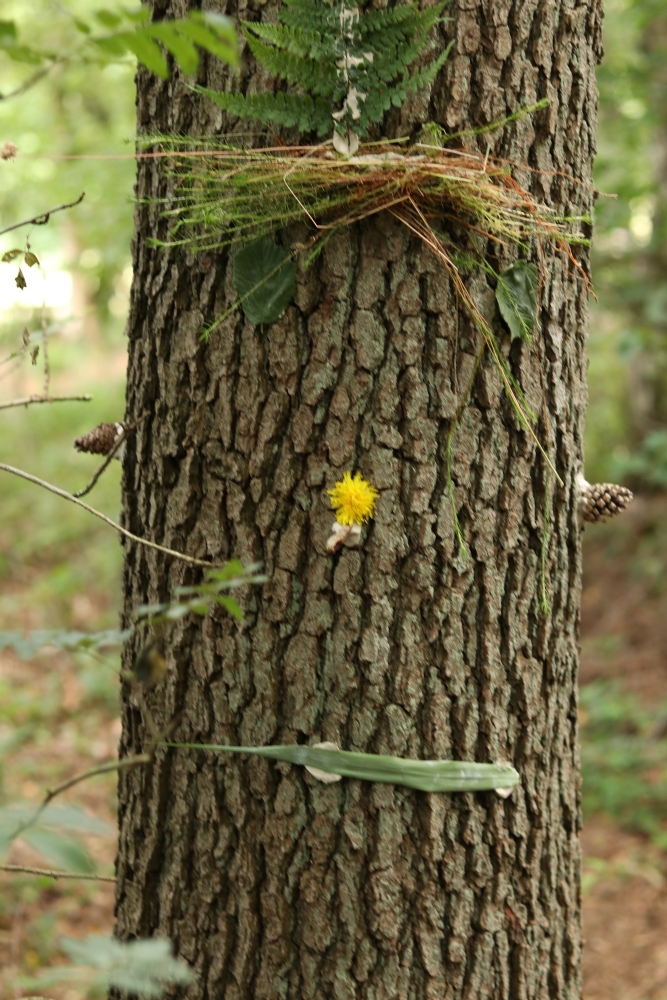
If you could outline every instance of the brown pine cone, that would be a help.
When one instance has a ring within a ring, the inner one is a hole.
[[[118,436],[123,429],[121,424],[117,423],[101,423],[95,428],[87,432],[73,442],[77,451],[82,452],[105,455],[110,452]]]
[[[581,490],[581,515],[584,521],[596,523],[608,516],[613,516],[624,510],[633,498],[633,493],[627,488],[610,483],[602,484],[586,484]]]

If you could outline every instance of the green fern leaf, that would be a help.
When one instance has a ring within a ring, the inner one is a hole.
[[[334,0],[330,4],[318,0],[284,0],[279,25],[243,21],[243,29],[252,55],[275,77],[303,90],[304,94],[263,94],[246,97],[201,90],[227,111],[238,116],[324,135],[334,128],[341,134],[351,131],[363,139],[391,107],[400,107],[410,93],[430,85],[447,57],[449,47],[435,59],[410,74],[409,69],[421,57],[430,32],[440,22],[447,0],[420,11],[416,3],[401,4],[389,10],[360,11],[351,17],[344,13],[359,7],[359,0]]]
[[[247,33],[248,44],[255,58],[275,76],[296,84],[312,94],[319,94],[326,95],[330,94],[336,81],[335,73],[326,72],[327,67],[323,68],[320,62],[312,59],[299,57],[265,44],[254,37],[251,33]]]
[[[311,58],[319,58],[328,46],[320,33],[316,31],[293,28],[285,25],[265,25],[259,22],[245,22],[241,23],[246,38],[257,37],[293,55]]]

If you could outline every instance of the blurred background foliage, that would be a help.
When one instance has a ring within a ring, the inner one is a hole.
[[[661,850],[667,849],[667,679],[663,646],[656,642],[650,685],[634,691],[639,643],[667,617],[667,536],[662,508],[667,481],[667,8],[663,0],[606,0],[605,60],[599,70],[600,120],[595,181],[601,194],[596,207],[593,271],[597,302],[592,301],[586,465],[589,481],[623,481],[648,499],[639,517],[586,532],[585,557],[583,686],[581,703],[584,812],[587,822],[601,813],[620,826],[638,831]],[[39,344],[43,320],[50,330],[51,390],[58,394],[92,392],[94,400],[0,411],[0,458],[71,490],[83,486],[98,463],[95,457],[74,452],[72,438],[100,422],[122,418],[125,362],[124,330],[131,276],[134,104],[133,62],[104,64],[76,61],[59,65],[26,93],[0,102],[0,142],[15,142],[19,158],[0,163],[0,228],[87,193],[82,204],[28,235],[42,268],[24,269],[28,286],[22,293],[15,287],[16,264],[0,264],[0,360],[20,348],[24,327]],[[66,502],[0,472],[0,629],[71,628],[94,630],[116,626],[120,600],[121,549],[114,533]],[[26,665],[7,652],[0,655],[0,802],[36,799],[42,789],[93,761],[114,755],[117,738],[115,659],[51,652]],[[0,910],[0,995],[12,995],[16,974],[55,960],[57,931],[79,934],[111,926],[111,889],[4,874]],[[0,20],[16,20],[23,38],[37,48],[66,52],[78,41],[69,13],[91,16],[91,0],[68,0],[68,10],[54,0],[3,0]],[[0,365],[0,402],[42,389],[43,372],[26,354]],[[78,803],[113,821],[115,780],[82,785]],[[120,467],[114,462],[89,499],[112,517],[118,517]],[[20,86],[35,69],[0,52],[0,96]],[[613,612],[629,590],[638,595],[633,609],[643,635],[634,640],[631,620]],[[108,870],[115,850],[113,838],[88,847],[103,871]],[[0,252],[24,245],[26,230],[0,237]],[[17,856],[22,863],[40,863],[28,853]]]
[[[590,404],[587,428],[587,477],[589,481],[626,479],[631,486],[649,488],[667,485],[667,221],[667,8],[663,0],[607,0],[605,7],[605,57],[599,69],[600,111],[595,181],[603,195],[616,194],[616,198],[600,196],[596,205],[593,268],[597,303],[592,303],[589,382]]]

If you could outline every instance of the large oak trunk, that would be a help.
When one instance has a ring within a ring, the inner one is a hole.
[[[494,318],[515,374],[536,412],[565,488],[557,487],[530,438],[517,424],[489,358],[485,358],[455,441],[453,491],[471,557],[466,561],[456,542],[446,479],[446,438],[480,343],[436,258],[397,221],[382,215],[331,240],[316,266],[299,274],[296,298],[280,321],[262,330],[235,312],[205,344],[199,332],[234,299],[228,255],[192,256],[148,247],[148,238],[165,232],[158,208],[140,204],[136,217],[126,420],[151,412],[129,443],[124,476],[124,518],[131,531],[202,558],[263,563],[270,582],[244,596],[246,623],[242,628],[222,612],[180,624],[168,636],[169,677],[147,697],[160,723],[182,711],[177,739],[248,745],[332,740],[345,749],[413,757],[512,762],[521,773],[521,786],[505,801],[494,793],[438,795],[351,780],[322,785],[302,769],[260,760],[161,750],[150,767],[121,773],[117,908],[119,937],[167,935],[197,974],[187,1000],[573,998],[580,997],[580,826],[576,680],[581,561],[574,480],[581,467],[585,402],[586,290],[569,261],[548,253],[535,343],[510,342]],[[453,130],[483,124],[547,96],[550,108],[478,140],[490,153],[527,166],[515,175],[545,201],[572,215],[590,209],[596,104],[594,69],[600,46],[599,0],[457,0],[437,41],[456,45],[430,96],[422,94],[385,125],[400,136],[428,117]],[[168,84],[142,72],[137,79],[139,132],[209,132],[222,127],[221,112],[174,77]],[[347,470],[360,469],[381,493],[360,549],[325,552],[332,516],[326,491]],[[175,585],[198,578],[176,561],[127,543],[124,580],[126,617],[140,603],[168,599]],[[122,756],[141,750],[148,736],[128,690],[124,691]],[[146,199],[165,190],[160,160],[139,164],[137,194]],[[551,612],[540,611],[540,567],[545,507],[553,506],[545,569]],[[245,18],[276,19],[278,0],[222,5]],[[468,279],[477,303],[492,316],[493,290],[480,275]],[[270,80],[247,58],[241,82],[262,89]],[[210,60],[199,81],[220,87],[226,72]],[[155,0],[154,17],[180,16],[185,5]]]

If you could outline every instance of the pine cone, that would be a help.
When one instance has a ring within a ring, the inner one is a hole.
[[[95,454],[107,455],[111,450],[118,436],[123,429],[122,424],[116,423],[101,423],[96,427],[75,440],[74,445],[77,451]]]
[[[584,484],[581,491],[581,515],[584,521],[596,523],[608,516],[613,516],[624,510],[633,498],[633,493],[627,488],[612,483],[596,484]]]

